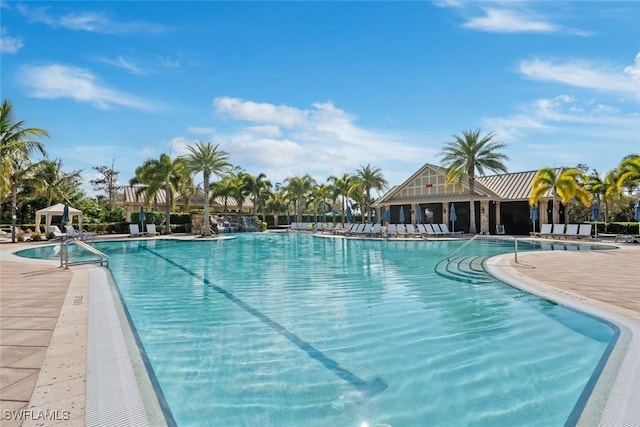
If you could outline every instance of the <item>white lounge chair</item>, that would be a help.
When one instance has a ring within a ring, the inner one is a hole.
[[[565,228],[564,224],[553,224],[551,235],[555,238],[562,237],[564,234],[564,228]]]
[[[436,224],[424,224],[425,229],[427,236],[434,237],[436,237],[441,234],[439,226],[436,230],[435,225]]]
[[[592,224],[588,224],[584,223],[580,224],[578,233],[577,237],[580,238],[591,238]]]
[[[381,236],[382,232],[382,225],[378,223],[377,223],[373,225],[373,226],[370,233],[370,236]]]
[[[54,234],[54,238],[61,238],[66,237],[66,234],[61,231],[58,226],[54,225],[50,225],[52,226],[49,226],[49,232],[51,232]]]
[[[445,235],[461,235],[464,233],[461,231],[453,232],[449,231],[448,226],[444,223],[440,223],[442,224],[439,224],[441,232]]]
[[[412,224],[406,224],[406,234],[410,236],[418,236],[418,233],[414,225]]]
[[[132,237],[140,237],[141,235],[138,224],[129,224],[129,228],[130,232],[129,236]]]
[[[568,224],[565,231],[563,236],[567,238],[577,238],[578,234],[578,229],[579,225],[577,224]]]
[[[540,232],[536,232],[532,234],[534,235],[532,236],[545,237],[551,236],[552,232],[552,224],[542,224],[540,228]]]
[[[82,240],[95,240],[95,233],[84,232],[84,231],[80,232],[76,230],[75,229],[72,225],[66,225],[65,227],[67,235],[72,238],[74,238]]]
[[[145,234],[149,235],[156,236],[160,234],[157,230],[155,224],[146,224],[146,232]]]
[[[395,224],[388,224],[387,229],[387,234],[386,232],[387,237],[396,237],[398,236],[397,229],[397,225]]]

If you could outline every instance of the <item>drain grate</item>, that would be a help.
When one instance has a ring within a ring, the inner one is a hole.
[[[74,298],[73,304],[76,305],[81,305],[84,303],[84,299],[83,295],[76,295]]]

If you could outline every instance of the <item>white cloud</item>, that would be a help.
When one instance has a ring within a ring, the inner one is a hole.
[[[488,8],[484,10],[485,15],[470,18],[462,27],[483,31],[512,33],[519,32],[533,32],[550,33],[560,31],[560,27],[551,23],[527,14],[522,13],[514,10]]]
[[[353,116],[329,102],[315,103],[307,109],[225,97],[215,99],[213,103],[215,113],[228,121],[233,120],[232,131],[218,131],[218,139],[222,142],[221,148],[229,153],[232,163],[240,165],[252,173],[264,172],[275,182],[290,176],[308,173],[321,182],[331,175],[337,175],[347,172],[352,173],[361,165],[371,164],[383,169],[388,178],[402,176],[404,180],[418,167],[428,161],[433,161],[442,141],[432,141],[438,148],[426,147],[424,143],[407,135],[401,135],[382,130],[367,129],[359,126]]]
[[[20,37],[10,36],[7,33],[5,28],[2,28],[0,32],[0,53],[4,53],[13,54],[17,53],[24,45],[24,41]]]
[[[289,127],[302,123],[305,119],[304,114],[301,110],[285,106],[276,106],[272,104],[264,103],[258,103],[251,101],[245,101],[238,98],[223,97],[214,99],[213,103],[216,113],[222,115],[226,115],[233,119],[242,120],[257,123],[269,123]]]
[[[523,76],[534,80],[554,82],[576,87],[584,88],[600,92],[607,92],[625,96],[630,96],[640,101],[640,53],[635,60],[635,64],[622,69],[586,61],[575,60],[566,62],[554,62],[549,60],[537,59],[521,61],[519,70]]]
[[[103,86],[90,71],[80,68],[56,64],[49,65],[28,65],[21,67],[21,79],[23,84],[30,89],[30,96],[48,99],[69,98],[79,102],[87,103],[101,109],[110,109],[117,106],[143,110],[152,110],[157,108],[152,103],[137,97]]]
[[[511,158],[510,168],[517,171],[536,163],[538,167],[549,166],[572,166],[578,163],[585,163],[600,170],[610,170],[621,160],[611,153],[634,152],[638,146],[637,135],[640,128],[640,116],[623,112],[618,108],[600,103],[592,99],[583,101],[568,95],[560,95],[552,98],[538,99],[520,107],[516,114],[506,117],[487,118],[482,127],[494,130],[498,138],[508,144],[508,154]],[[603,141],[607,141],[607,150],[603,146]]]
[[[478,2],[450,0],[446,1],[438,1],[434,3],[438,7],[454,9],[465,17],[466,21],[463,25],[464,28],[480,31],[499,33],[565,33],[583,36],[591,35],[586,31],[578,30],[553,23],[550,18],[541,13],[534,10],[538,3],[525,1],[511,2]]]
[[[110,65],[123,69],[133,74],[140,75],[147,74],[141,68],[132,61],[126,59],[119,55],[116,59],[102,58],[98,58],[98,61]]]
[[[31,7],[20,3],[16,8],[20,13],[32,22],[42,23],[53,28],[63,28],[75,31],[82,31],[106,34],[154,33],[158,33],[166,31],[165,27],[159,24],[144,22],[129,21],[121,22],[112,19],[105,14],[91,11],[75,12],[56,16],[50,12],[50,7]]]

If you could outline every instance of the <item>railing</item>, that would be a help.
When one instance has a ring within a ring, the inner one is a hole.
[[[446,258],[448,262],[451,262],[451,257],[458,252],[463,248],[472,242],[477,238],[482,237],[481,235],[476,235],[459,247],[457,248]],[[518,239],[512,236],[503,236],[505,237],[501,237],[501,239],[509,238],[513,239],[514,243],[514,249],[515,263],[518,263]]]
[[[472,242],[481,235],[476,235],[462,245],[454,250],[450,255],[446,258],[449,263],[451,258],[451,257],[463,248]]]
[[[61,242],[60,251],[60,267],[67,269],[71,265],[98,263],[102,266],[108,266],[109,261],[109,257],[105,254],[97,249],[82,241],[73,239],[65,239]],[[69,262],[69,252],[68,248],[71,243],[75,243],[77,245],[99,257],[99,259],[86,260],[82,261],[77,261]]]

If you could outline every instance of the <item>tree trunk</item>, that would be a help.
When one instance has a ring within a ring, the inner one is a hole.
[[[201,234],[205,236],[211,236],[211,231],[209,219],[209,174],[205,171],[203,174],[203,183],[204,189],[203,187],[205,201],[204,206],[203,231],[201,229]]]
[[[17,187],[14,186],[12,189],[12,202],[11,213],[12,235],[12,243],[16,243],[16,226],[17,204]]]
[[[171,234],[170,221],[170,217],[171,205],[172,195],[169,188],[167,186],[166,189],[166,206],[165,210],[166,218],[166,229],[165,234]]]

